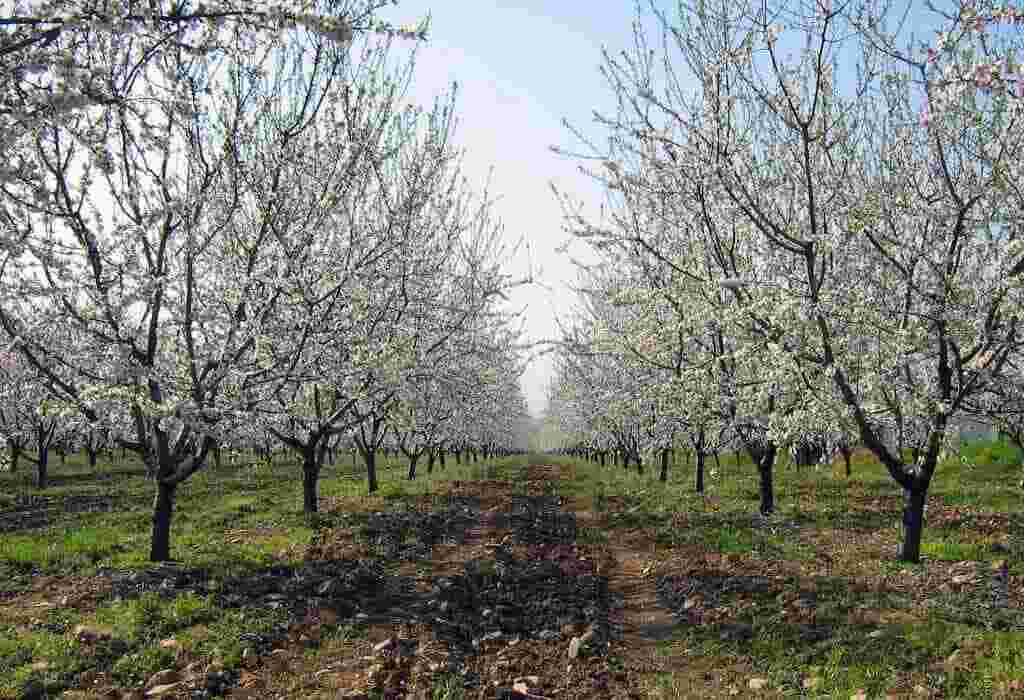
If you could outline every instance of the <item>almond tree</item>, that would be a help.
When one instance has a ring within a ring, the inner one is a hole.
[[[1006,179],[1020,164],[1020,102],[1004,91],[982,99],[964,89],[942,101],[940,113],[921,116],[914,79],[926,97],[938,92],[943,58],[899,51],[874,8],[784,3],[770,9],[726,1],[679,8],[681,27],[673,29],[663,16],[668,49],[683,60],[680,67],[665,56],[668,77],[658,86],[649,63],[624,65],[618,74],[634,101],[673,123],[671,134],[651,127],[643,133],[667,154],[663,158],[706,187],[717,203],[734,213],[754,240],[760,265],[776,265],[784,285],[753,275],[740,276],[733,285],[740,309],[751,309],[762,299],[771,299],[768,352],[758,358],[771,378],[800,370],[821,399],[812,405],[821,425],[841,414],[905,492],[903,560],[918,561],[926,495],[942,453],[956,449],[949,423],[965,410],[965,402],[1001,378],[1008,358],[1020,351],[1015,322],[1019,315],[1021,258],[1014,221],[1019,209]],[[860,50],[857,83],[840,90],[839,51],[848,48]],[[902,431],[918,456],[910,463],[885,440],[884,426]],[[770,426],[768,438],[798,437],[795,414]],[[805,48],[787,59],[779,46],[781,35],[800,38]],[[692,97],[682,90],[684,69],[701,84],[704,93]],[[983,353],[992,353],[982,366],[971,365]],[[995,86],[982,69],[980,82]]]
[[[238,370],[250,367],[253,344],[262,324],[274,316],[273,291],[286,271],[287,250],[266,231],[254,241],[241,269],[223,269],[221,249],[244,202],[231,185],[230,172],[237,144],[247,126],[242,109],[215,128],[206,106],[207,90],[222,89],[225,74],[245,63],[240,55],[279,55],[273,42],[262,46],[254,32],[240,29],[223,41],[219,53],[194,55],[181,41],[137,69],[123,59],[134,50],[114,35],[85,34],[82,47],[117,69],[104,78],[117,88],[151,96],[130,108],[122,102],[85,109],[34,130],[31,145],[18,154],[18,172],[0,187],[7,260],[27,259],[42,267],[44,280],[33,280],[4,268],[0,300],[28,297],[46,300],[41,316],[47,323],[74,328],[83,338],[73,352],[54,346],[6,301],[0,301],[0,327],[57,398],[75,406],[92,421],[134,428],[134,438],[122,433],[114,439],[141,455],[156,478],[151,561],[163,561],[170,556],[170,525],[176,488],[204,465],[208,451],[249,420],[236,387]],[[296,76],[316,59],[338,65],[347,51],[318,34],[290,32],[281,38],[297,65]],[[89,371],[98,356],[108,358],[115,368],[110,376],[97,376]],[[291,115],[299,127],[314,116],[323,98],[311,101],[304,113]],[[259,98],[253,92],[235,93],[237,106]],[[68,379],[48,368],[59,362]],[[53,231],[59,227],[71,237],[60,240]],[[113,205],[100,206],[98,198],[108,198]]]
[[[107,79],[122,72],[126,63],[139,72],[171,50],[183,47],[198,55],[220,51],[231,32],[239,32],[256,39],[273,41],[284,31],[302,26],[344,46],[356,35],[373,32],[393,37],[426,38],[427,25],[395,27],[374,17],[378,9],[394,3],[390,0],[333,0],[327,4],[316,0],[245,2],[223,0],[201,3],[155,0],[142,4],[121,0],[99,3],[88,0],[16,0],[0,15],[0,73],[6,77],[0,87],[0,130],[6,135],[0,149],[0,180],[21,173],[21,164],[8,160],[39,125],[57,123],[93,105],[118,105],[129,110],[137,103],[139,82]],[[119,52],[96,52],[92,42],[95,37],[118,44]]]

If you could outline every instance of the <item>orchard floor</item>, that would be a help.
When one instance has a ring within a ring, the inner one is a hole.
[[[404,484],[401,467],[383,473],[380,494],[367,498],[360,476],[325,470],[318,518],[311,522],[293,509],[299,501],[294,468],[201,474],[179,497],[171,565],[146,564],[148,486],[136,470],[111,468],[97,476],[71,469],[44,493],[7,481],[0,508],[0,698],[147,698],[654,698],[801,697],[815,698],[1024,698],[1024,550],[1012,467],[988,456],[953,481],[938,479],[929,500],[923,561],[915,565],[896,563],[900,499],[869,457],[858,455],[853,476],[778,468],[778,516],[758,517],[750,465],[718,465],[705,498],[692,493],[692,468],[679,464],[665,485],[655,477],[548,455],[498,460],[488,465],[452,465]]]

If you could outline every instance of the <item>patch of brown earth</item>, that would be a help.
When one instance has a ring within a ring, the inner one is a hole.
[[[78,577],[42,576],[35,579],[29,589],[12,597],[0,602],[0,620],[27,623],[43,617],[53,610],[68,608],[84,613],[94,612],[97,604],[108,597],[111,589],[111,580],[106,577]]]

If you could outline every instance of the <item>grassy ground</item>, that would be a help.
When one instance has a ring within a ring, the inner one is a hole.
[[[693,468],[678,461],[665,485],[657,481],[657,468],[647,467],[645,475],[564,458],[538,456],[448,467],[408,483],[400,461],[381,471],[381,491],[367,498],[365,475],[353,472],[349,456],[323,470],[320,520],[309,521],[301,512],[300,471],[295,463],[204,470],[180,488],[174,518],[171,555],[185,566],[206,568],[220,578],[276,564],[300,564],[318,528],[334,526],[337,514],[392,509],[405,503],[430,504],[459,481],[523,482],[526,463],[558,465],[558,477],[543,488],[565,496],[565,508],[579,512],[579,544],[594,551],[616,546],[647,558],[636,579],[652,589],[660,575],[764,576],[773,582],[771,593],[724,595],[717,601],[693,600],[700,623],[681,626],[656,646],[656,659],[641,669],[633,649],[614,650],[608,664],[637,688],[637,697],[800,697],[833,698],[920,697],[969,698],[1024,697],[1024,544],[1021,540],[1021,468],[1012,447],[983,443],[964,450],[968,465],[941,466],[929,495],[922,564],[896,563],[901,504],[899,491],[875,459],[858,453],[848,480],[839,459],[832,469],[778,467],[776,478],[778,516],[768,529],[750,526],[757,506],[757,482],[750,461],[729,455],[708,464],[707,498],[693,494]],[[69,688],[62,697],[102,697],[99,684],[138,689],[156,672],[200,663],[248,673],[242,634],[271,629],[282,620],[270,609],[220,610],[209,596],[183,594],[168,600],[154,595],[117,603],[103,589],[99,569],[146,569],[152,489],[137,462],[102,464],[95,475],[77,454],[64,465],[54,458],[52,486],[41,493],[30,487],[30,470],[0,475],[0,516],[49,511],[47,526],[0,535],[0,699]],[[253,683],[250,697],[335,697],[343,679],[326,695],[310,689],[314,673],[379,641],[379,631],[367,625],[325,625],[319,647],[294,650],[286,669]],[[992,608],[987,591],[1008,570],[1009,607]],[[434,678],[427,698],[463,698],[450,678]],[[799,633],[807,623],[833,631],[825,641],[806,642]],[[73,631],[80,625],[122,646],[114,651]],[[94,671],[104,654],[117,659],[100,679]],[[738,639],[722,634],[727,624],[750,630]],[[813,590],[816,604],[801,608],[798,597]]]
[[[46,526],[0,534],[0,698],[19,698],[31,687],[61,688],[96,665],[96,646],[77,639],[72,631],[80,624],[128,644],[130,652],[120,656],[111,673],[113,682],[130,687],[173,665],[176,656],[214,658],[227,669],[240,667],[244,643],[238,638],[241,632],[259,633],[278,622],[269,610],[225,611],[217,609],[209,598],[187,594],[167,601],[154,594],[123,602],[104,601],[105,591],[91,589],[100,582],[98,570],[147,570],[153,488],[138,459],[98,464],[94,473],[83,455],[69,456],[65,465],[51,455],[51,485],[41,492],[32,486],[32,466],[22,460],[18,472],[0,474],[0,512],[6,519],[32,518],[47,510]],[[330,526],[333,514],[391,509],[401,500],[433,493],[440,484],[492,475],[504,465],[525,463],[525,457],[457,465],[451,456],[443,473],[436,463],[433,475],[427,475],[425,460],[414,483],[406,481],[407,462],[377,456],[379,491],[368,498],[364,466],[354,467],[349,454],[323,469],[320,485],[321,517],[310,519],[302,513],[301,469],[297,461],[281,457],[270,467],[257,464],[205,469],[179,487],[172,527],[172,558],[183,566],[209,570],[215,579],[241,575],[274,565],[300,565],[317,527]],[[364,625],[334,629],[329,636],[340,641],[367,633]],[[170,648],[160,647],[160,641],[172,638],[179,644]]]
[[[767,680],[767,688],[803,689],[809,697],[855,698],[895,696],[965,698],[1024,697],[1024,616],[1021,513],[1024,492],[1016,486],[1022,471],[1015,449],[1005,443],[978,443],[964,449],[967,465],[952,462],[940,467],[929,494],[921,564],[901,564],[894,559],[900,539],[900,492],[883,467],[869,454],[857,453],[849,480],[840,457],[831,467],[777,468],[776,477],[778,519],[801,523],[798,535],[773,527],[761,532],[748,525],[758,501],[756,473],[748,458],[722,457],[720,469],[711,459],[706,499],[693,493],[693,469],[680,462],[665,485],[657,481],[657,470],[647,467],[645,475],[573,460],[575,478],[562,489],[583,504],[609,509],[611,526],[580,533],[598,543],[616,537],[615,531],[632,532],[631,546],[657,551],[658,572],[680,571],[699,557],[705,561],[689,568],[781,577],[790,589],[775,597],[725,602],[725,618],[752,624],[753,633],[748,641],[723,641],[716,625],[693,625],[660,646],[662,654],[702,658],[696,669],[745,661],[751,677]],[[813,624],[835,627],[837,636],[814,648],[793,637],[798,612],[789,607],[799,588],[817,591]],[[662,673],[651,679],[651,698],[690,697],[685,689],[698,685],[690,672]],[[988,585],[1005,563],[1009,573],[1009,609],[996,611],[987,605]],[[751,692],[739,677],[734,691]]]

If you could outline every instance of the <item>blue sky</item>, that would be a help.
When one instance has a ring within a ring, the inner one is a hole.
[[[529,340],[557,337],[556,315],[566,319],[576,299],[566,285],[576,283],[577,273],[568,256],[554,251],[566,241],[560,207],[550,189],[551,182],[584,201],[593,220],[603,196],[590,178],[578,172],[576,161],[550,152],[549,146],[576,147],[573,135],[561,125],[563,117],[600,142],[606,132],[593,123],[594,109],[613,114],[613,95],[599,71],[602,44],[614,54],[632,45],[632,24],[637,9],[633,0],[529,0],[507,1],[401,0],[398,6],[382,12],[381,16],[397,25],[414,24],[429,13],[431,17],[430,39],[420,50],[410,99],[427,106],[456,79],[459,85],[457,142],[467,150],[465,169],[471,180],[482,190],[490,168],[494,168],[491,192],[502,197],[494,211],[504,224],[509,246],[522,235],[529,243],[533,264],[543,269],[538,277],[550,290],[536,284],[512,294],[513,308],[527,307],[524,329]],[[545,388],[552,375],[550,357],[533,361],[521,381],[532,412],[538,416],[545,405]],[[644,0],[642,9],[650,22],[649,42],[656,51],[660,49],[660,28],[650,16],[649,3]],[[917,40],[931,40],[934,28],[919,21],[907,24]],[[509,269],[516,277],[526,274],[527,254],[522,250]],[[580,259],[592,261],[585,246],[576,242],[568,252]],[[779,45],[799,51],[799,40],[784,33]],[[677,19],[675,0],[658,2],[672,20]],[[843,80],[851,79],[850,65],[838,67]],[[894,7],[897,19],[905,6]]]
[[[561,210],[550,189],[550,181],[585,201],[594,213],[602,195],[589,178],[577,172],[576,162],[550,152],[550,145],[575,146],[572,136],[560,123],[563,118],[597,136],[603,133],[592,126],[594,108],[609,110],[613,97],[599,72],[602,43],[616,51],[630,46],[634,4],[628,0],[598,2],[535,0],[512,2],[488,1],[472,2],[404,0],[381,16],[397,24],[412,23],[431,13],[430,40],[420,50],[410,98],[425,105],[455,79],[459,82],[457,141],[466,149],[466,173],[482,190],[489,170],[493,165],[492,192],[501,198],[494,211],[502,221],[510,245],[522,235],[529,242],[534,266],[543,268],[539,279],[553,291],[535,285],[517,290],[511,298],[513,308],[527,307],[524,329],[529,340],[556,337],[555,314],[566,317],[576,300],[565,284],[576,282],[576,270],[567,257],[554,252],[568,237],[562,231]],[[532,412],[538,416],[544,405],[544,389],[552,373],[549,358],[545,357],[533,361],[521,381]],[[509,270],[518,277],[527,271],[527,254],[522,250]],[[578,243],[569,250],[574,256],[586,259],[586,251]]]

